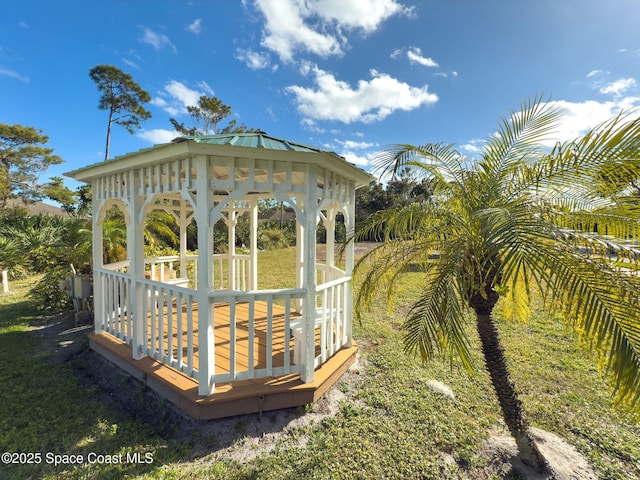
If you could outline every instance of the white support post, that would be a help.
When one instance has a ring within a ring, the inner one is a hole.
[[[187,252],[187,222],[186,201],[184,198],[180,198],[180,209],[179,216],[180,236],[180,278],[187,278],[187,262],[186,258]]]
[[[303,288],[304,251],[305,235],[304,217],[297,215],[296,222],[296,288]],[[302,308],[302,299],[298,298],[295,300],[296,312],[300,312]],[[304,201],[301,199],[296,199],[300,208],[304,210]]]
[[[133,310],[132,355],[137,360],[146,357],[146,340],[144,336],[144,325],[148,319],[144,316],[145,290],[140,281],[144,279],[144,225],[145,217],[144,213],[145,197],[138,194],[136,189],[135,172],[130,170],[129,175],[130,197],[129,208],[129,221],[127,225],[127,248],[130,264],[128,273],[133,290],[130,294],[133,295]]]
[[[99,334],[103,331],[103,327],[105,320],[103,301],[103,295],[105,287],[102,281],[102,274],[94,269],[103,267],[103,220],[105,213],[103,209],[104,200],[93,200],[93,208],[95,213],[92,217],[92,262],[94,270],[93,277],[94,325],[95,333]]]
[[[345,286],[345,306],[346,310],[345,315],[346,320],[345,331],[347,336],[346,347],[350,348],[353,344],[352,330],[353,294],[353,281]],[[350,189],[351,194],[345,215],[346,240],[352,239],[355,231],[355,189],[352,185]],[[349,241],[346,246],[345,273],[348,276],[352,276],[353,272],[355,255],[355,240]]]
[[[253,199],[251,204],[250,219],[250,256],[251,258],[249,270],[249,290],[253,291],[258,289],[258,256],[257,239],[258,217],[258,199]]]
[[[198,227],[198,288],[196,296],[198,304],[198,345],[199,367],[199,380],[198,395],[207,396],[213,394],[215,386],[212,380],[215,367],[215,347],[213,325],[213,310],[209,302],[209,292],[213,290],[212,284],[213,274],[213,224],[210,218],[210,211],[213,207],[213,192],[209,189],[208,170],[208,160],[206,156],[200,156],[194,161],[196,168],[197,176],[195,181],[197,196],[197,203],[195,207],[195,216]]]
[[[305,211],[304,234],[303,246],[304,250],[303,286],[306,290],[303,307],[304,315],[304,327],[303,331],[304,345],[302,356],[304,364],[304,369],[301,375],[301,380],[306,383],[314,382],[315,341],[315,323],[316,307],[315,303],[316,293],[316,229],[318,218],[317,183],[317,172],[311,165],[308,169],[307,182],[307,192],[304,204]]]
[[[236,254],[235,245],[235,229],[237,221],[237,213],[234,208],[232,200],[228,204],[227,216],[228,242],[228,251],[227,255],[228,261],[228,274],[227,283],[229,290],[234,291],[238,289],[238,285],[236,285],[236,273],[235,252]]]
[[[324,222],[326,233],[326,258],[325,262],[326,268],[326,277],[327,281],[331,281],[335,279],[333,273],[333,268],[335,265],[335,232],[336,210],[335,206],[331,205],[327,210],[326,221]]]
[[[8,293],[9,289],[8,278],[8,271],[6,270],[2,270],[2,292],[4,293]]]

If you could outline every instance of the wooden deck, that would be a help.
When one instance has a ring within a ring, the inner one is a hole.
[[[357,347],[344,348],[315,370],[314,382],[304,384],[297,374],[216,384],[214,395],[205,397],[199,396],[197,380],[150,357],[134,361],[131,347],[126,343],[107,333],[89,335],[91,348],[135,377],[164,397],[195,419],[211,419],[305,405],[315,401],[340,378],[356,359]],[[249,352],[248,308],[246,304],[236,304],[236,371],[247,370],[252,357],[254,369],[263,369],[267,364],[267,305],[261,302],[255,302],[254,313],[255,320],[254,329],[255,344],[253,354]],[[228,304],[216,304],[214,316],[215,328],[215,372],[220,373],[230,372],[230,310]],[[272,305],[272,355],[269,363],[275,368],[283,366],[285,361],[285,351],[289,350],[289,362],[293,362],[293,340],[290,340],[289,349],[285,349],[284,307]],[[166,322],[162,337],[166,351],[172,350],[176,357],[179,343],[176,332],[168,333],[169,328]],[[198,367],[197,348],[193,347],[194,367]],[[197,308],[194,313],[194,324],[197,325]],[[197,346],[197,330],[194,330],[194,342]],[[186,338],[181,343],[186,350]],[[319,336],[316,344],[319,351]]]

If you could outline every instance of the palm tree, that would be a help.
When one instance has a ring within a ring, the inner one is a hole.
[[[640,120],[621,114],[573,142],[545,148],[560,120],[560,112],[538,97],[500,122],[498,131],[487,140],[480,159],[472,162],[448,144],[430,144],[423,146],[395,145],[378,154],[377,163],[382,175],[393,175],[407,168],[431,180],[435,195],[428,201],[378,213],[356,231],[356,239],[378,237],[382,244],[359,261],[355,268],[366,273],[356,300],[356,312],[359,316],[379,290],[385,289],[391,301],[396,280],[409,266],[422,265],[428,281],[403,324],[406,350],[420,353],[424,362],[438,354],[459,359],[467,369],[472,369],[467,322],[472,319],[480,339],[485,364],[509,431],[515,439],[521,460],[541,472],[549,467],[533,441],[525,413],[510,374],[495,322],[494,309],[501,297],[508,317],[524,320],[529,315],[535,291],[546,295],[546,304],[559,311],[592,349],[610,380],[615,399],[637,415],[640,411],[640,279],[616,271],[605,256],[586,256],[585,248],[598,241],[608,249],[631,251],[622,240],[639,237],[638,202],[618,202],[618,196],[604,195],[605,171],[619,171],[619,178],[640,179]],[[606,225],[620,232],[620,240],[594,235],[595,224],[601,233]]]
[[[22,275],[26,270],[26,260],[20,249],[18,244],[12,238],[5,237],[0,234],[0,271],[7,271],[14,277]]]
[[[122,211],[117,207],[111,207],[106,213],[102,226],[103,242],[103,262],[107,264],[124,260],[127,258],[127,244],[126,225]]]

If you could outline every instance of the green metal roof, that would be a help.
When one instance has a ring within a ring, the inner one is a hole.
[[[112,158],[108,160],[83,167],[64,174],[68,176],[83,181],[89,181],[94,177],[102,175],[114,169],[110,166],[117,162],[120,170],[131,167],[123,162],[139,161],[139,155],[146,156],[143,161],[156,162],[163,154],[162,149],[181,149],[180,144],[188,142],[223,146],[227,145],[245,148],[251,148],[275,151],[283,151],[307,153],[323,153],[331,156],[355,169],[359,172],[356,177],[363,185],[374,179],[370,175],[335,152],[304,144],[271,136],[262,131],[228,134],[220,134],[193,136],[183,136],[175,138],[169,143],[161,144]],[[256,157],[261,155],[256,151]],[[132,160],[135,156],[136,160]]]
[[[254,148],[262,148],[274,150],[308,152],[325,152],[335,154],[335,153],[315,147],[274,137],[267,134],[261,131],[255,132],[231,134],[219,134],[195,136],[182,136],[173,140],[174,144],[184,141],[192,140],[198,143],[210,144],[227,145]]]

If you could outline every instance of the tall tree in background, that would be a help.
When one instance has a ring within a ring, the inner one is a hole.
[[[194,126],[188,127],[171,117],[170,121],[176,131],[183,135],[194,136],[221,133],[240,133],[249,131],[244,124],[238,125],[236,119],[229,120],[227,125],[221,128],[220,123],[232,114],[232,109],[216,97],[209,97],[205,95],[199,97],[197,106],[188,106],[187,109]]]
[[[583,344],[592,348],[603,371],[607,374],[616,400],[640,417],[640,277],[619,271],[605,255],[586,255],[584,251],[594,244],[594,227],[607,228],[614,237],[597,239],[609,250],[619,252],[618,261],[624,261],[625,241],[640,237],[638,205],[619,201],[619,180],[640,178],[640,119],[620,114],[571,144],[562,145],[550,152],[540,145],[554,136],[561,113],[537,98],[501,122],[497,133],[488,139],[481,158],[473,164],[447,144],[430,144],[423,146],[399,145],[391,147],[378,158],[383,172],[398,174],[407,168],[432,181],[434,200],[409,204],[394,210],[381,211],[359,229],[359,236],[382,238],[382,244],[360,260],[357,269],[367,271],[357,298],[357,312],[381,290],[391,295],[399,277],[410,265],[422,265],[426,272],[425,287],[404,323],[406,348],[427,360],[439,353],[458,358],[470,370],[472,359],[467,321],[472,321],[479,337],[485,363],[506,424],[516,441],[522,461],[542,471],[547,468],[546,461],[534,443],[520,398],[510,376],[509,367],[496,326],[496,319],[525,320],[530,315],[535,293],[543,293],[546,307],[561,314],[580,336]],[[629,254],[626,265],[631,269],[638,268],[638,259]],[[494,317],[494,310],[501,296],[504,315]],[[616,180],[610,183],[601,172],[616,172]]]
[[[54,149],[43,146],[48,142],[49,138],[40,131],[32,127],[0,123],[0,207],[4,207],[8,198],[14,195],[35,199],[43,198],[43,186],[38,183],[39,176],[51,165],[63,163],[63,159],[54,154]]]
[[[106,142],[105,161],[109,156],[111,128],[113,123],[123,127],[132,135],[142,122],[152,117],[151,113],[144,108],[142,104],[151,101],[150,95],[137,84],[130,75],[111,65],[98,65],[90,70],[89,76],[98,85],[98,90],[102,93],[98,108],[109,112]]]

